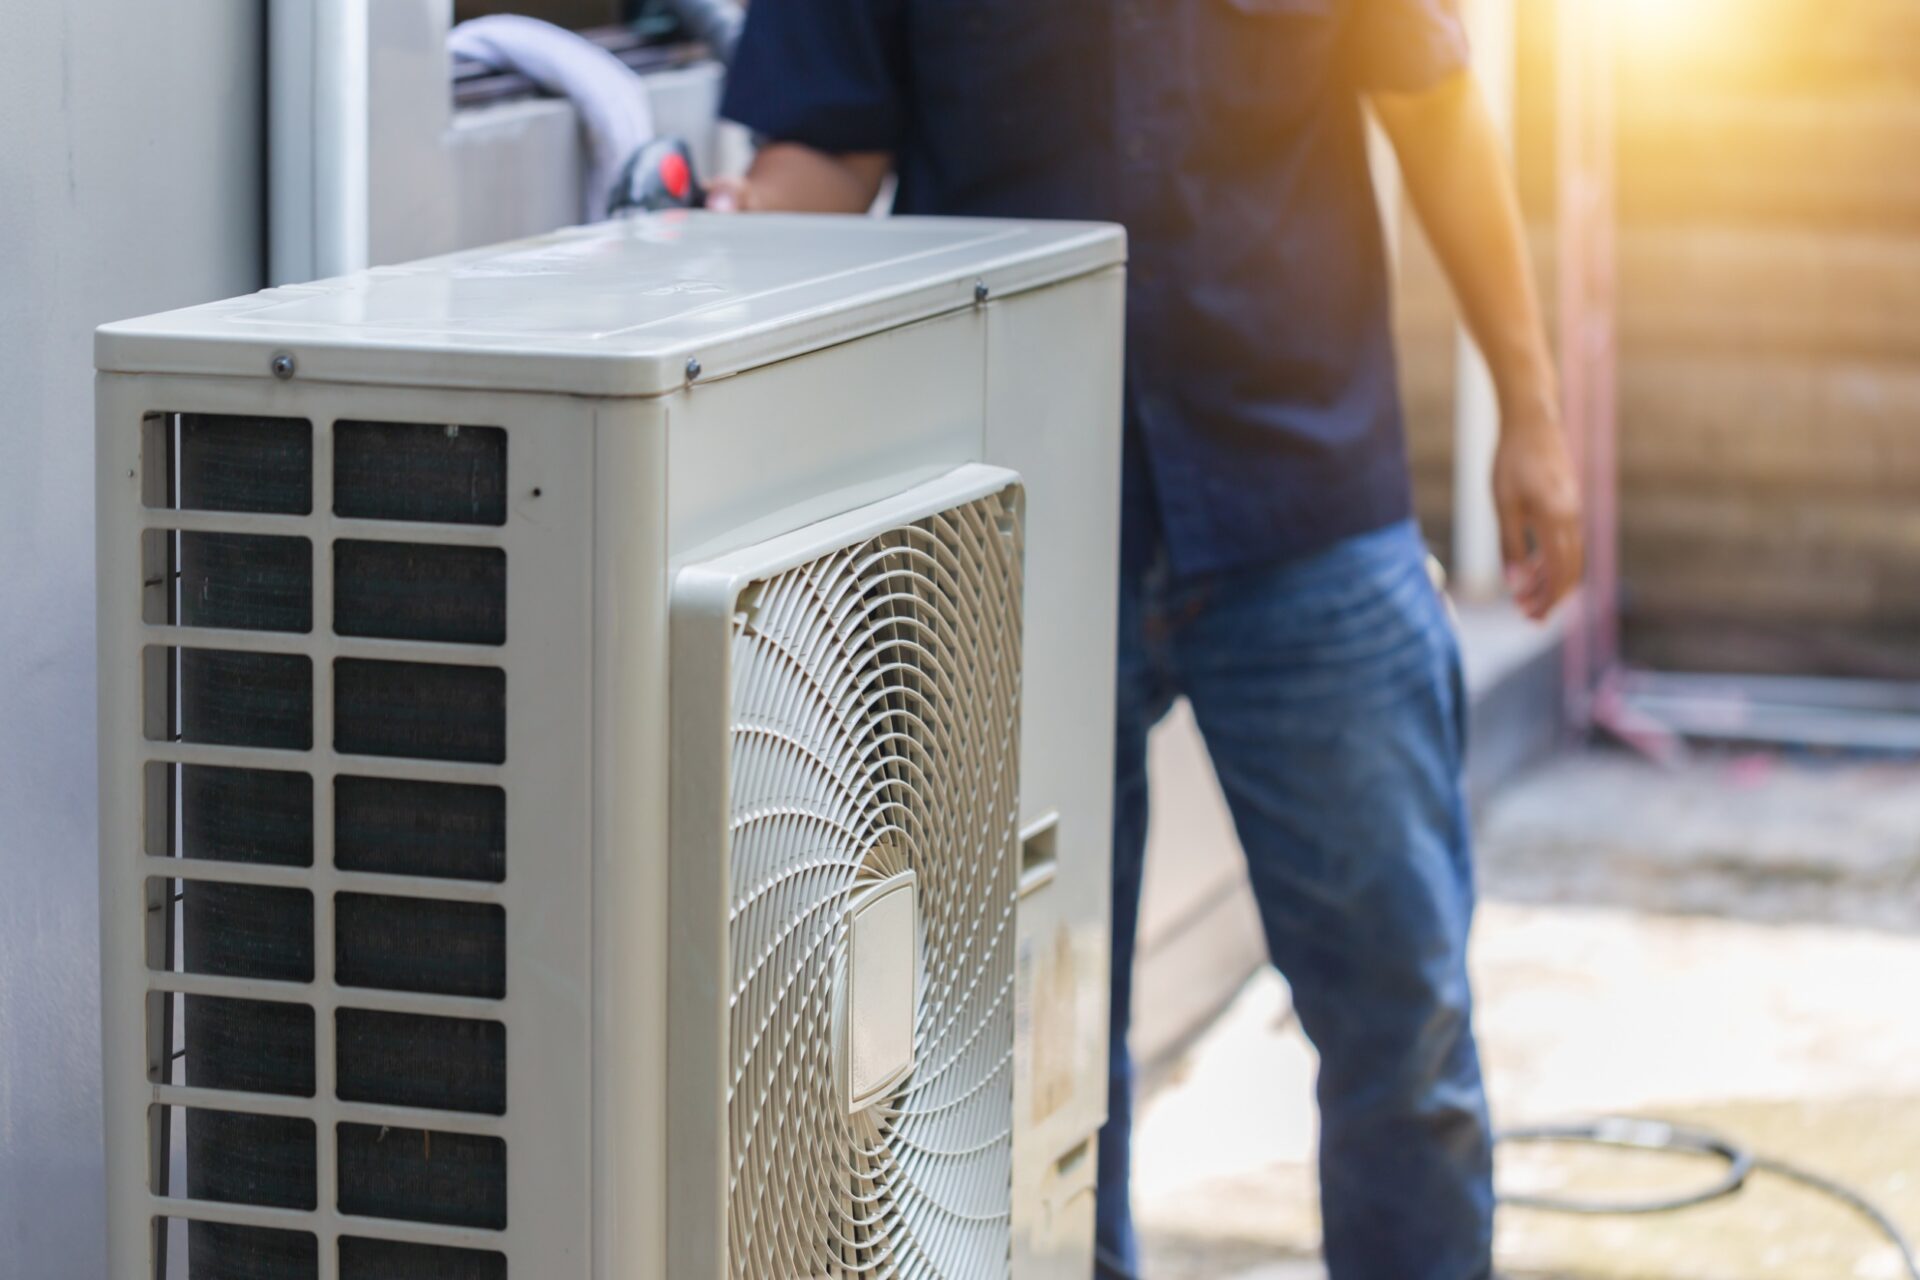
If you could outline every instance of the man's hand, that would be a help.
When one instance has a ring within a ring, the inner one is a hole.
[[[1541,620],[1580,582],[1585,563],[1578,493],[1557,414],[1539,410],[1505,417],[1495,457],[1492,480],[1508,586],[1519,608],[1531,619]]]
[[[735,178],[717,178],[708,183],[707,208],[717,212],[796,212],[863,213],[871,207],[892,164],[891,157],[882,153],[826,153],[794,143],[772,143],[760,149],[748,174]]]
[[[715,177],[706,184],[706,195],[705,208],[712,212],[731,213],[753,211],[752,186],[746,175]]]

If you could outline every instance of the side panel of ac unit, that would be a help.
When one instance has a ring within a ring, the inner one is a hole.
[[[1120,430],[1122,271],[1109,269],[987,306],[985,460],[1020,472],[1028,495],[1025,689],[1022,724],[1023,878],[1019,915],[1019,1036],[1016,1066],[1014,1277],[1018,1280],[1081,1280],[1092,1272],[1090,1228],[1098,1130],[1105,1118],[1110,841]]]
[[[106,374],[98,393],[102,941],[111,1275],[151,1277],[154,1251],[219,1259],[236,1274],[324,1280],[443,1266],[448,1274],[588,1276],[594,1130],[591,780],[596,409],[585,399],[241,379]]]

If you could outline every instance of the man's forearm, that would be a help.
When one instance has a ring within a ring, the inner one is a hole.
[[[1499,521],[1502,554],[1518,605],[1531,617],[1541,618],[1580,581],[1584,554],[1578,491],[1560,428],[1558,396],[1517,198],[1502,140],[1479,88],[1470,73],[1463,72],[1425,94],[1378,96],[1373,105],[1398,154],[1407,193],[1449,278],[1467,326],[1487,360],[1499,396],[1501,434],[1490,479]]]
[[[1394,145],[1409,198],[1450,281],[1468,329],[1489,363],[1507,424],[1557,420],[1557,391],[1519,206],[1503,141],[1478,85],[1470,73],[1461,73],[1425,94],[1376,96],[1375,110]]]
[[[761,149],[744,181],[716,185],[715,193],[727,207],[753,211],[864,213],[872,204],[892,162],[884,153],[831,154],[793,143],[772,143]]]

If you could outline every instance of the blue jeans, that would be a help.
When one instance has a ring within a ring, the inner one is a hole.
[[[1466,709],[1454,629],[1426,572],[1424,547],[1410,521],[1351,539],[1300,561],[1173,583],[1162,569],[1122,577],[1114,850],[1110,1118],[1099,1139],[1098,1276],[1129,1280],[1140,1271],[1128,1193],[1134,1073],[1126,1042],[1147,820],[1146,735],[1179,695],[1188,698],[1238,829],[1271,958],[1290,984],[1299,1021],[1319,1052],[1320,1176],[1325,1252],[1331,1280],[1481,1280],[1490,1275],[1492,1202],[1489,1128],[1471,1019],[1465,953],[1474,895],[1468,826],[1461,787]]]

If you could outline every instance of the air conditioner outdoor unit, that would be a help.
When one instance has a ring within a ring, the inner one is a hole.
[[[617,222],[112,325],[97,335],[102,922],[111,1274],[116,1280],[784,1280],[1088,1275],[1095,1134],[1104,1112],[1107,884],[1123,241],[1117,229],[1085,224],[691,215]]]

